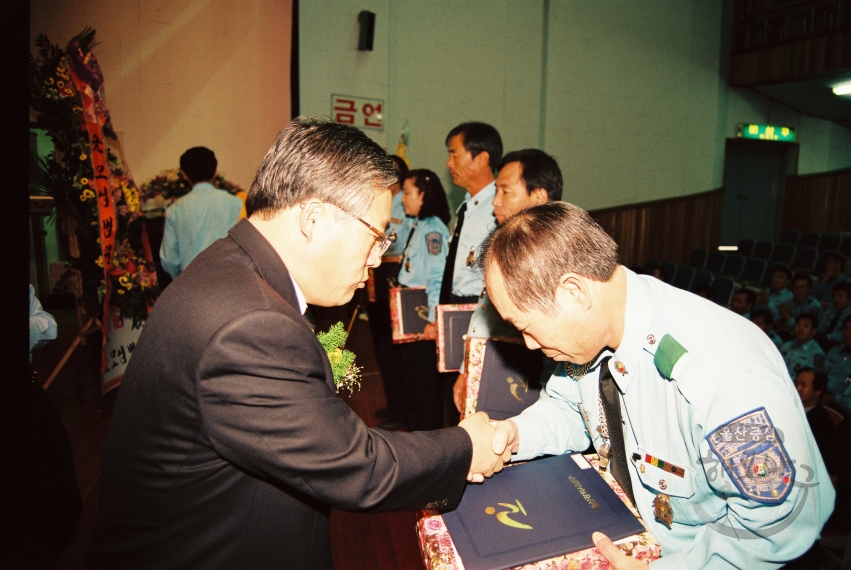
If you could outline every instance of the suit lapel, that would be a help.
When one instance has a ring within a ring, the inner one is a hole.
[[[253,268],[268,285],[281,296],[284,301],[289,304],[293,311],[300,314],[298,299],[289,272],[280,257],[271,245],[262,235],[245,217],[229,230],[228,235],[253,259]],[[315,332],[315,322],[308,308],[305,314],[301,315],[304,322],[309,328],[311,332]],[[324,361],[327,382],[332,389],[336,390],[327,356]],[[318,343],[314,336],[314,342]]]

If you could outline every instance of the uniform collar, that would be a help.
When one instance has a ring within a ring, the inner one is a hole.
[[[645,345],[652,336],[653,342],[651,346],[655,349],[656,335],[650,331],[651,323],[650,293],[649,286],[637,275],[625,267],[621,266],[626,275],[627,281],[627,289],[623,336],[620,345],[608,362],[611,373],[621,392],[625,394],[631,382],[632,378],[638,371],[641,354],[645,349]]]
[[[201,182],[194,185],[191,190],[193,191],[197,189],[216,189],[215,185],[214,187],[210,182]]]
[[[253,268],[260,276],[270,286],[288,303],[295,309],[299,310],[301,306],[300,300],[289,272],[279,255],[266,239],[247,218],[244,218],[228,231],[229,236],[252,258]]]
[[[473,197],[468,191],[465,196],[465,201],[461,204],[467,204],[467,215],[484,204],[490,205],[495,196],[495,180],[486,186]],[[460,204],[458,210],[461,207]]]

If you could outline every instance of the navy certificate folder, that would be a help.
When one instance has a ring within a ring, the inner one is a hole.
[[[618,497],[608,484],[580,454],[549,457],[506,468],[480,485],[468,485],[458,509],[441,515],[466,570],[499,570],[539,561],[593,547],[591,536],[594,531],[599,531],[616,540],[644,532],[643,525]]]

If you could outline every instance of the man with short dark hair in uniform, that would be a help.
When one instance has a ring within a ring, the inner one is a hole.
[[[561,201],[526,209],[499,227],[483,244],[481,256],[489,297],[502,316],[522,332],[526,344],[563,363],[547,383],[549,398],[541,399],[517,416],[497,424],[493,451],[524,460],[543,455],[582,451],[592,442],[662,548],[662,559],[652,562],[652,568],[776,568],[808,551],[832,510],[835,494],[822,459],[807,425],[804,411],[778,351],[759,329],[730,311],[647,276],[637,275],[618,264],[617,245],[586,212]],[[594,543],[615,569],[646,568],[643,562],[629,558],[600,533],[593,533]]]
[[[457,126],[450,131],[445,142],[448,154],[447,166],[454,184],[467,191],[465,199],[456,212],[457,220],[451,238],[441,287],[440,304],[453,304],[476,303],[484,287],[483,277],[474,269],[476,252],[480,244],[495,226],[492,202],[496,193],[494,173],[502,158],[503,149],[501,137],[493,126],[479,122],[467,122]],[[453,373],[441,374],[444,387],[444,403],[448,426],[457,423],[459,416],[453,401],[453,388],[457,375]],[[427,324],[426,337],[436,338],[436,330]]]

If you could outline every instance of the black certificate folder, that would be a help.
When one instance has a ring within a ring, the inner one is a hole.
[[[601,477],[579,454],[556,456],[509,467],[479,485],[468,485],[458,508],[442,516],[466,570],[499,570],[523,565],[586,549],[594,546],[591,536],[594,531],[601,531],[614,541],[644,532],[645,528]]]

